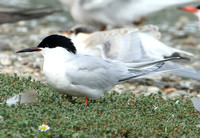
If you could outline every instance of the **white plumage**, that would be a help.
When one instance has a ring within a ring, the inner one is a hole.
[[[103,26],[107,25],[120,26],[129,25],[147,15],[153,12],[155,12],[171,6],[198,1],[199,0],[59,0],[62,4],[63,5],[68,7],[73,19],[79,23],[84,24],[96,26]]]

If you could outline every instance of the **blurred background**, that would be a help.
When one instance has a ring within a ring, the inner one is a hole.
[[[47,35],[57,33],[61,30],[66,30],[75,25],[75,23],[67,10],[69,10],[65,7],[63,8],[60,3],[56,0],[14,0],[10,1],[6,0],[0,0],[0,7],[12,7],[31,8],[50,7],[54,10],[64,9],[64,11],[47,16],[42,18],[23,21],[21,21],[14,23],[8,23],[0,24],[0,73],[9,74],[16,73],[21,76],[27,76],[31,75],[34,79],[38,80],[45,81],[41,71],[43,60],[42,56],[39,54],[33,54],[29,53],[21,54],[16,54],[15,52],[21,49],[33,46],[37,46],[40,41]],[[190,52],[195,53],[191,63],[186,64],[186,66],[192,67],[200,72],[200,37],[199,22],[197,18],[191,13],[184,12],[176,8],[178,7],[172,7],[167,9],[154,13],[148,16],[142,25],[149,24],[153,24],[158,26],[162,34],[162,38],[161,41],[170,46]],[[166,77],[162,78],[158,77],[159,83],[154,83],[150,81],[152,87],[154,85],[159,89],[161,81],[167,82],[166,87],[175,87],[177,83],[184,86],[192,90],[197,90],[200,86],[199,82],[194,80],[188,80],[178,77],[170,75],[166,75]],[[178,89],[181,90],[186,91],[181,87]]]

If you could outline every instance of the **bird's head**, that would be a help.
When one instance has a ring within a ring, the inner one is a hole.
[[[69,52],[69,53],[76,54],[76,49],[74,45],[71,41],[72,40],[64,36],[60,35],[53,34],[53,35],[48,36],[41,41],[37,47],[32,47],[21,50],[16,53],[29,52],[42,52],[40,53],[45,54],[45,52],[54,51],[52,50],[63,48]]]

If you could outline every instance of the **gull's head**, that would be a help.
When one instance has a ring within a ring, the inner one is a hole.
[[[41,41],[37,47],[32,47],[21,50],[16,53],[29,52],[39,52],[43,54],[44,55],[48,53],[55,53],[56,51],[59,52],[63,52],[61,51],[65,52],[67,50],[69,53],[76,54],[76,49],[74,45],[71,41],[72,40],[64,36],[60,35],[52,34],[54,35],[51,35],[46,37]]]
[[[87,26],[82,25],[78,25],[73,27],[69,30],[61,31],[60,31],[63,35],[70,36],[68,37],[73,38],[79,35],[83,35],[87,34],[85,35],[92,33],[93,31],[93,29]]]

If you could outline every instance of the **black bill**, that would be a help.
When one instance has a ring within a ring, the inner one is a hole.
[[[38,51],[38,52],[42,50],[37,47],[29,47],[31,48],[27,48],[16,52],[16,53],[29,52],[33,52]]]

